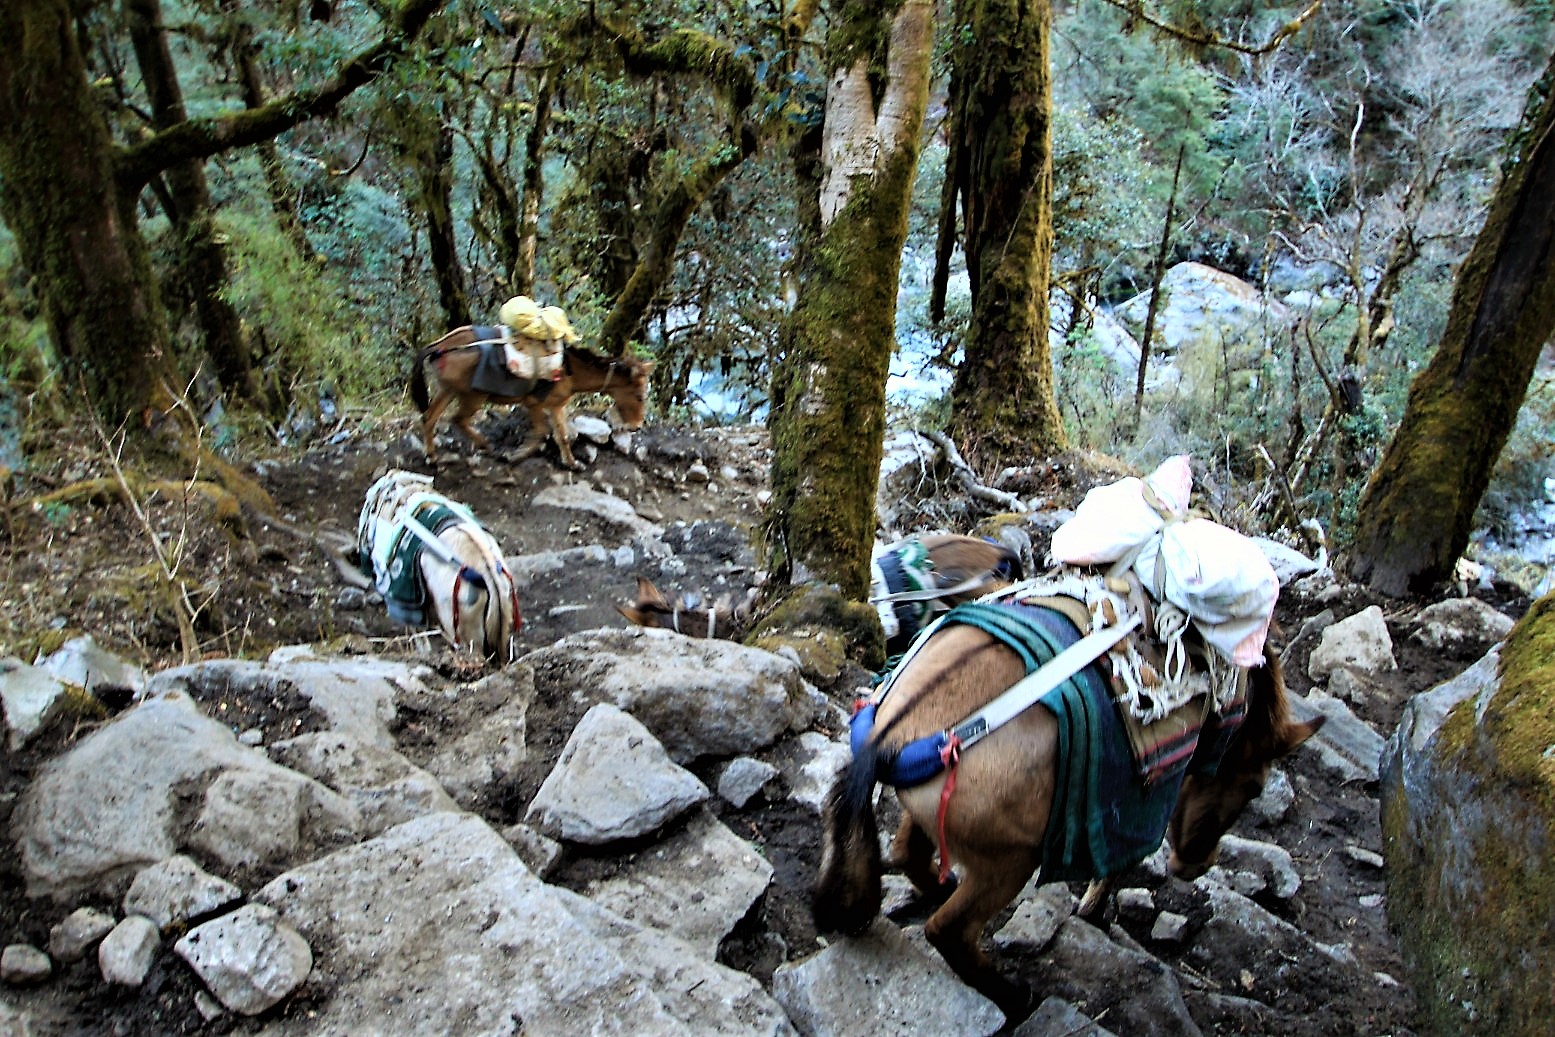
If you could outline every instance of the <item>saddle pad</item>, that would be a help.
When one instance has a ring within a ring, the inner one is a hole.
[[[419,537],[409,532],[401,522],[396,522],[388,539],[387,549],[380,559],[375,551],[376,588],[383,597],[387,611],[398,622],[419,626],[426,622],[427,593],[422,577],[419,559],[426,546]],[[474,521],[468,510],[452,501],[440,501],[428,494],[405,510],[436,536],[455,524]]]
[[[471,377],[471,387],[477,391],[494,396],[519,398],[529,395],[541,383],[536,379],[523,379],[515,377],[507,368],[502,328],[478,326],[471,329],[479,341],[478,347],[479,356],[476,368]]]

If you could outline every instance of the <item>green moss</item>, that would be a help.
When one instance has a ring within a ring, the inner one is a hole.
[[[1430,781],[1434,798],[1455,808],[1434,818],[1412,813],[1402,782],[1392,783],[1382,805],[1382,831],[1388,863],[1389,916],[1406,953],[1433,1030],[1443,1034],[1530,1035],[1546,1033],[1555,1014],[1555,993],[1547,979],[1555,970],[1555,938],[1548,921],[1555,909],[1555,857],[1549,852],[1555,816],[1555,725],[1555,597],[1547,597],[1534,605],[1508,638],[1501,653],[1500,689],[1477,721],[1475,699],[1461,702],[1446,719],[1431,748]]]
[[[1512,630],[1501,649],[1499,674],[1501,686],[1484,719],[1484,734],[1490,739],[1502,774],[1534,795],[1550,817],[1555,817],[1555,593],[1538,600]]]

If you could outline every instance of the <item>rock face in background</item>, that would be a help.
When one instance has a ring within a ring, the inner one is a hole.
[[[1555,1016],[1555,940],[1551,936],[1555,904],[1555,734],[1555,597],[1546,596],[1532,608],[1502,646],[1457,678],[1411,700],[1383,755],[1381,795],[1389,916],[1436,1031],[1443,1034],[1546,1035]]]

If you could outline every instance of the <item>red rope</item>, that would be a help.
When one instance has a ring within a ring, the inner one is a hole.
[[[459,647],[459,634],[460,612],[459,590],[464,571],[462,566],[456,575],[453,587],[452,598],[452,629],[454,648]]]
[[[941,764],[947,769],[947,776],[943,786],[938,809],[937,820],[940,863],[938,879],[942,886],[949,880],[951,868],[951,860],[949,852],[945,825],[949,802],[955,787],[961,749],[961,741],[956,735],[951,734],[947,743],[940,751]]]

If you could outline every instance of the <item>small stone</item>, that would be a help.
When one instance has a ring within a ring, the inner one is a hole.
[[[270,907],[250,903],[236,911],[191,930],[175,944],[175,951],[190,965],[225,1008],[243,1015],[257,1015],[283,1000],[305,981],[312,967],[312,953],[305,939]]]
[[[251,728],[238,735],[238,739],[239,743],[249,747],[257,747],[262,745],[264,741],[264,735],[262,730],[258,728]]]
[[[92,946],[114,929],[115,922],[112,916],[98,909],[84,907],[74,911],[63,920],[51,928],[48,946],[49,953],[57,960],[67,963],[81,960]]]
[[[194,995],[194,1003],[197,1011],[205,1021],[212,1022],[226,1014],[225,1009],[208,992],[201,990]]]
[[[730,762],[719,777],[717,788],[718,795],[737,809],[747,806],[779,772],[775,766],[749,757],[740,757]]]
[[[1152,928],[1150,935],[1151,940],[1163,943],[1176,944],[1181,943],[1187,935],[1188,921],[1186,917],[1171,911],[1163,911],[1158,916]]]
[[[150,970],[160,943],[160,933],[154,921],[140,915],[130,915],[120,922],[99,945],[98,954],[99,968],[106,982],[135,988],[142,984]]]
[[[32,985],[44,982],[53,974],[53,963],[44,951],[31,945],[18,943],[6,946],[0,954],[0,980],[12,985]]]
[[[1362,907],[1370,909],[1381,907],[1385,900],[1383,894],[1368,894],[1360,897],[1358,902]]]
[[[1349,858],[1356,863],[1381,870],[1385,865],[1385,860],[1382,855],[1370,850],[1351,844],[1347,844],[1342,852]]]
[[[1154,896],[1148,888],[1132,887],[1119,890],[1116,897],[1117,908],[1120,916],[1127,920],[1140,921],[1150,916],[1155,911]]]

